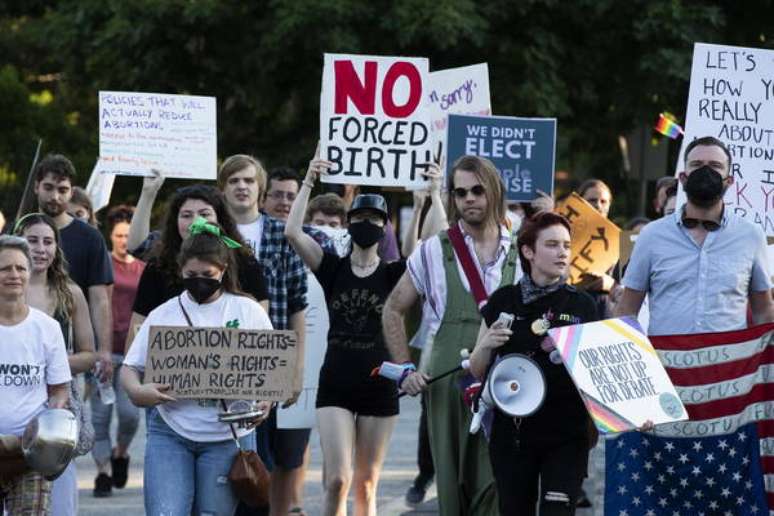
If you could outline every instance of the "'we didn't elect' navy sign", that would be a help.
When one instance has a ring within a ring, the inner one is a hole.
[[[458,115],[450,114],[448,122],[448,151],[447,174],[451,174],[454,161],[464,155],[473,155],[490,159],[500,172],[505,187],[508,201],[530,201],[538,197],[537,189],[552,196],[555,159],[556,119]]]

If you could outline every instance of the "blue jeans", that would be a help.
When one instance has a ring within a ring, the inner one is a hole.
[[[153,516],[189,516],[193,514],[204,516],[232,516],[237,506],[237,502],[228,479],[228,474],[238,450],[232,440],[213,442],[195,442],[180,436],[167,425],[156,409],[149,409],[147,413],[147,437],[144,468],[144,498],[146,514]],[[239,440],[244,450],[254,450],[254,439],[249,435]]]

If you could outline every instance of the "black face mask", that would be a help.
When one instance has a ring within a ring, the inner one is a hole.
[[[348,226],[348,231],[352,238],[353,242],[363,249],[369,248],[370,247],[383,239],[384,235],[384,228],[371,223],[367,221],[362,221],[358,222],[352,223]]]
[[[722,198],[724,191],[724,182],[720,173],[706,165],[692,171],[688,177],[684,186],[685,193],[690,202],[700,208],[708,208],[716,204]]]
[[[183,285],[197,303],[200,304],[204,302],[208,299],[221,288],[221,281],[213,278],[197,277],[189,277],[183,279]]]

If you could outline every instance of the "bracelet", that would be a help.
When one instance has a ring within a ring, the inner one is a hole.
[[[416,366],[412,363],[409,362],[402,364],[403,369],[404,369],[400,377],[397,382],[398,389],[400,388],[403,382],[408,376],[417,371]]]

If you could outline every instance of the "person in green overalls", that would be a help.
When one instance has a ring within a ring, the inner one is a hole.
[[[406,271],[387,300],[382,317],[386,343],[396,363],[410,363],[404,319],[414,302],[421,298],[424,315],[430,322],[422,371],[413,371],[409,365],[398,387],[412,395],[427,391],[428,424],[432,453],[435,465],[440,514],[445,516],[494,515],[498,513],[498,503],[486,443],[481,434],[469,434],[471,412],[464,402],[458,383],[466,373],[459,372],[428,385],[428,379],[460,365],[460,350],[474,348],[481,320],[479,308],[489,294],[502,286],[515,283],[520,277],[517,267],[517,248],[505,223],[503,183],[492,161],[474,156],[463,156],[456,161],[448,178],[451,197],[448,208],[450,229],[424,241],[409,257]]]

